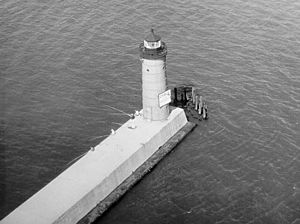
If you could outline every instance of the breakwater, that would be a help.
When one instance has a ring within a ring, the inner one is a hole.
[[[76,223],[85,218],[89,222],[94,220],[97,216],[97,205],[109,195],[129,177],[142,165],[158,150],[163,146],[169,148],[173,148],[176,144],[169,143],[169,146],[165,144],[177,133],[187,125],[191,127],[181,131],[176,140],[180,140],[192,129],[193,125],[189,125],[183,110],[178,108],[172,110],[167,120],[161,121],[148,121],[139,116],[134,119],[134,121],[130,120],[123,125],[114,133],[104,140],[98,145],[38,192],[18,207],[6,217],[2,221],[3,224],[17,223],[29,224],[34,223]],[[146,165],[144,171],[140,172],[140,177],[134,177],[135,181],[129,182],[121,188],[109,199],[105,203],[107,207],[123,194],[125,188],[129,189],[132,184],[142,177],[147,169],[153,167],[154,163],[150,167]],[[133,121],[136,127],[134,129],[130,128]],[[118,193],[121,189],[122,194]],[[94,210],[94,213],[89,213]]]

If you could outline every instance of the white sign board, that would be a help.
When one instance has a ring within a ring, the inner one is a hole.
[[[164,92],[160,94],[159,93],[158,99],[159,97],[159,106],[162,107],[167,104],[171,102],[171,90],[168,90]]]

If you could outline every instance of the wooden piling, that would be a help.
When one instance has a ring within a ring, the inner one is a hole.
[[[203,103],[202,96],[200,96],[199,101],[199,107],[198,112],[201,116],[203,109]]]
[[[198,109],[199,99],[198,101],[199,96],[197,95],[196,94],[195,101],[195,108],[196,112]]]
[[[177,99],[177,88],[174,88],[174,102],[175,102],[179,101]]]
[[[196,88],[192,87],[192,101],[194,105],[195,103],[195,89]]]

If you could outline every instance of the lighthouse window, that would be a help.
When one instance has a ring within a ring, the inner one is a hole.
[[[160,40],[156,42],[152,41],[154,42],[150,41],[149,42],[145,40],[144,41],[144,47],[150,49],[155,49],[161,47],[161,41]]]

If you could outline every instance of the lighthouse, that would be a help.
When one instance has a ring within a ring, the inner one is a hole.
[[[171,100],[171,91],[167,90],[166,77],[166,61],[167,49],[165,44],[157,34],[152,30],[139,47],[142,64],[143,112],[143,117],[130,115],[131,118],[116,130],[112,130],[111,134],[100,143],[91,149],[53,180],[34,195],[18,207],[2,220],[0,220],[0,224],[13,224],[17,223],[28,224],[36,223],[43,224],[55,224],[92,223],[97,217],[101,215],[147,173],[182,140],[196,125],[188,121],[184,109],[177,107],[169,109],[169,104]]]
[[[152,121],[162,121],[167,119],[169,115],[169,106],[168,104],[171,98],[171,92],[166,90],[167,86],[166,67],[166,63],[167,47],[165,43],[161,41],[161,37],[159,35],[155,34],[152,28],[150,34],[146,36],[144,41],[140,45],[139,49],[140,53],[140,59],[142,63],[142,92],[143,114],[144,119]]]

